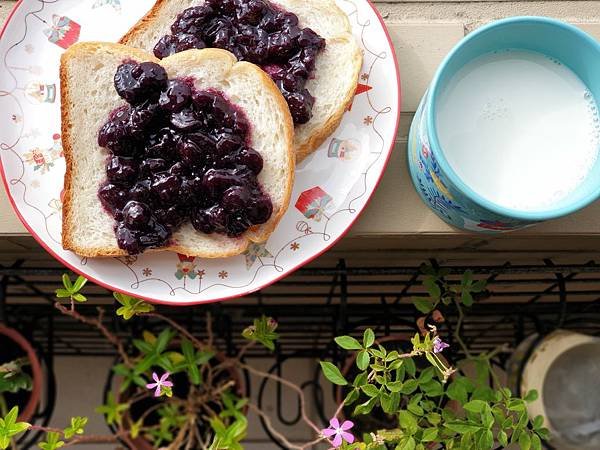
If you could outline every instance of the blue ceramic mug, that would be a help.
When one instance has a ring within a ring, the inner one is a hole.
[[[417,191],[425,203],[439,216],[448,223],[456,227],[471,231],[494,233],[516,230],[544,221],[567,215],[585,207],[600,197],[600,159],[596,162],[583,182],[568,196],[554,205],[542,211],[522,211],[500,206],[482,197],[464,182],[449,165],[439,141],[436,129],[436,103],[444,87],[456,72],[474,59],[487,53],[509,49],[514,49],[537,52],[557,60],[573,71],[585,84],[596,100],[600,99],[600,44],[578,28],[557,20],[543,17],[514,17],[489,24],[471,33],[460,42],[443,61],[417,110],[410,130],[408,147],[409,167],[412,179]]]

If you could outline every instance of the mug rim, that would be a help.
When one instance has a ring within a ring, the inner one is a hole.
[[[436,149],[436,159],[442,170],[453,184],[471,201],[481,207],[498,215],[512,219],[533,222],[538,222],[566,216],[586,207],[600,198],[600,182],[595,190],[585,197],[560,208],[537,211],[524,211],[505,207],[486,199],[472,189],[461,179],[448,162],[440,145],[433,113],[440,87],[440,83],[448,65],[456,55],[466,44],[492,29],[505,27],[517,24],[544,24],[554,26],[575,34],[578,38],[595,48],[600,57],[600,43],[578,27],[554,18],[539,16],[516,16],[495,21],[481,27],[467,35],[446,55],[435,74],[431,86],[428,101],[427,116],[426,120],[429,133],[430,146]]]

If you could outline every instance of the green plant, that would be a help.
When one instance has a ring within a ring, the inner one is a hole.
[[[248,426],[247,413],[252,412],[260,416],[271,433],[290,450],[306,450],[322,445],[350,450],[427,450],[431,449],[484,450],[513,443],[523,450],[538,450],[548,435],[540,416],[530,421],[525,403],[535,400],[537,393],[531,392],[523,398],[513,397],[511,391],[500,384],[490,363],[503,348],[476,354],[467,347],[461,335],[465,312],[485,289],[485,280],[474,280],[472,272],[466,272],[458,283],[447,280],[448,272],[424,266],[426,290],[430,296],[413,298],[414,306],[426,316],[441,316],[440,309],[455,309],[458,319],[452,328],[451,340],[459,347],[449,350],[464,357],[453,368],[442,355],[447,347],[434,325],[426,325],[426,317],[420,319],[422,332],[411,339],[406,353],[380,344],[373,330],[366,329],[360,339],[350,336],[340,336],[334,340],[341,349],[355,353],[356,374],[350,380],[332,362],[320,362],[324,376],[334,384],[345,387],[347,394],[335,413],[329,428],[322,430],[308,417],[305,394],[302,388],[287,380],[244,363],[242,357],[253,346],[259,344],[272,351],[276,348],[278,322],[266,316],[257,319],[241,333],[247,342],[234,357],[219,357],[212,334],[211,317],[207,316],[208,339],[200,341],[179,324],[155,311],[154,307],[139,299],[120,294],[113,294],[118,304],[116,314],[127,321],[142,316],[161,320],[166,324],[157,335],[145,329],[129,346],[103,323],[104,310],[99,308],[97,317],[82,316],[75,305],[87,300],[82,291],[86,280],[78,278],[74,284],[66,275],[56,297],[70,300],[70,308],[58,301],[55,305],[63,314],[97,329],[114,345],[121,360],[111,368],[119,380],[118,389],[109,393],[104,404],[97,409],[116,430],[113,436],[85,436],[86,417],[74,417],[65,429],[50,429],[17,422],[18,409],[5,410],[0,419],[0,450],[13,445],[13,439],[29,429],[46,431],[45,440],[38,445],[43,450],[53,450],[78,443],[107,442],[145,438],[155,446],[168,449],[193,448],[208,450],[242,450]],[[314,432],[315,439],[305,444],[294,444],[275,429],[268,414],[247,399],[237,397],[234,380],[228,371],[245,369],[253,376],[278,382],[299,396],[302,421]],[[351,431],[355,425],[350,421],[340,422],[337,418],[344,407],[350,407],[354,418],[379,411],[395,419],[395,426],[364,435],[357,441]],[[0,391],[27,388],[28,382],[21,369],[24,362],[20,360],[0,367]],[[132,417],[133,407],[138,401],[154,401],[139,417]],[[180,382],[186,386],[185,395],[175,394]]]
[[[368,415],[376,408],[397,419],[397,427],[364,436],[363,442],[352,444],[343,443],[342,448],[382,450],[392,448],[398,450],[423,450],[431,448],[470,450],[491,450],[498,444],[505,448],[509,443],[516,444],[523,450],[540,450],[542,440],[548,438],[548,432],[543,426],[542,416],[530,421],[525,403],[536,400],[536,391],[529,392],[524,399],[513,397],[511,391],[500,384],[492,368],[491,361],[502,348],[487,353],[473,354],[464,343],[460,334],[464,315],[464,308],[473,305],[473,294],[484,291],[485,280],[474,281],[471,272],[466,272],[458,284],[452,284],[446,280],[447,272],[425,267],[425,285],[430,296],[413,299],[415,305],[423,314],[430,314],[442,304],[457,308],[458,318],[452,337],[466,356],[457,365],[458,369],[469,369],[475,374],[467,376],[448,366],[439,355],[447,346],[438,335],[435,325],[423,336],[416,335],[411,342],[413,351],[403,354],[387,350],[381,345],[375,345],[375,336],[371,330],[365,330],[362,343],[349,336],[338,337],[335,342],[343,349],[357,352],[356,365],[360,372],[353,380],[346,380],[332,363],[321,362],[325,377],[334,384],[352,386],[344,401],[345,406],[356,404],[352,416]],[[416,358],[424,356],[429,363],[429,368],[415,363]]]

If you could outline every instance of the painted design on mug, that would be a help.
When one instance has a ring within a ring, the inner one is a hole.
[[[81,30],[81,26],[71,19],[65,16],[53,15],[52,18],[52,22],[50,28],[45,28],[44,33],[47,37],[49,42],[53,43],[64,49],[68,49],[72,45],[76,43],[79,39]]]
[[[353,159],[356,155],[360,153],[361,148],[359,142],[353,139],[345,139],[333,138],[330,143],[328,150],[328,158],[336,158],[342,160],[349,160]]]
[[[425,109],[420,106],[415,119],[416,126],[411,129],[409,144],[410,165],[417,182],[417,188],[423,200],[441,217],[453,225],[466,230],[487,233],[498,233],[523,228],[523,223],[507,221],[503,218],[481,208],[466,199],[460,192],[456,192],[446,179],[432,151],[426,138],[427,134],[426,124],[423,119]]]
[[[498,220],[480,220],[479,222],[473,221],[465,217],[463,227],[469,230],[476,231],[501,231],[510,231],[521,228],[522,226]]]
[[[325,211],[333,200],[327,193],[317,186],[302,193],[299,198],[295,206],[306,218],[314,220],[318,222],[322,220],[323,217],[326,217]]]

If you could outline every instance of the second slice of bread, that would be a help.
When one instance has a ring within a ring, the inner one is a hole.
[[[363,59],[360,49],[353,35],[348,17],[336,4],[334,0],[277,0],[272,2],[297,16],[301,27],[310,27],[327,41],[326,49],[317,56],[317,66],[313,78],[308,81],[306,87],[316,99],[311,120],[305,124],[296,126],[294,144],[298,163],[319,147],[338,127],[345,112],[353,99]],[[151,52],[159,39],[170,32],[170,27],[179,13],[190,7],[203,4],[205,0],[157,0],[153,8],[121,39],[121,43],[144,49]]]
[[[118,247],[114,231],[114,220],[103,208],[98,197],[99,186],[106,179],[105,164],[108,152],[97,144],[98,131],[111,112],[124,103],[115,90],[113,80],[117,67],[126,60],[159,62],[166,70],[170,78],[193,77],[197,89],[215,89],[220,91],[245,112],[252,126],[251,146],[263,156],[264,168],[258,178],[263,188],[271,197],[274,209],[271,219],[265,224],[251,229],[239,238],[234,239],[218,234],[206,235],[195,230],[189,222],[174,233],[171,247],[158,249],[175,251],[186,255],[210,258],[227,257],[243,253],[250,243],[266,241],[287,209],[290,199],[295,167],[292,145],[293,123],[284,99],[268,76],[254,65],[238,61],[231,53],[219,49],[189,50],[160,61],[144,51],[117,44],[91,42],[76,44],[64,53],[61,62],[62,133],[67,169],[65,177],[65,192],[63,212],[63,247],[83,256],[126,256],[125,252]]]

